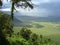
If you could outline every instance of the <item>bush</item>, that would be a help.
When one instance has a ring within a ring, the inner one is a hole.
[[[35,42],[37,40],[38,36],[37,34],[33,33],[30,38],[32,42]]]
[[[31,39],[30,38],[30,34],[32,33],[29,29],[23,28],[20,30],[20,35],[27,40]]]

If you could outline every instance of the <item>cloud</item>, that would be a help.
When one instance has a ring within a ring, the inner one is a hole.
[[[57,3],[45,3],[40,5],[40,8],[43,8],[49,10],[49,14],[47,15],[52,16],[60,16],[60,12],[59,14],[60,10],[60,2],[55,2]]]
[[[46,3],[50,1],[48,0],[33,0],[31,1],[35,4]]]
[[[10,8],[6,8],[4,9],[0,9],[0,11],[11,11]]]
[[[35,4],[34,9],[30,10],[26,9],[19,8],[21,9],[17,9],[19,12],[19,14],[31,16],[38,16],[42,17],[53,16],[60,16],[60,0],[33,0],[31,1]],[[11,4],[6,2],[7,1],[3,1],[6,3],[4,8],[4,6],[3,5],[4,9],[1,10],[6,11],[10,11]],[[8,8],[7,9],[7,7],[8,7]]]
[[[50,2],[60,2],[60,0],[50,0]]]

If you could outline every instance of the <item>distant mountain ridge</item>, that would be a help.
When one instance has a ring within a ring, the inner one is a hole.
[[[60,17],[58,16],[54,16],[44,17],[40,17],[28,16],[22,16],[21,14],[17,13],[15,13],[15,15],[14,20],[15,18],[14,23],[17,24],[15,22],[19,23],[20,21],[22,24],[23,20],[25,22],[31,21],[44,22],[60,22]],[[9,14],[11,13],[9,12],[4,12]],[[19,16],[18,17],[18,15],[19,15]],[[17,21],[16,22],[16,20],[17,20]]]
[[[35,20],[37,21],[48,22],[60,22],[60,17],[40,17]]]
[[[14,16],[14,21],[13,21],[15,26],[20,26],[20,23],[24,23],[23,22],[15,17]]]
[[[60,15],[59,14],[55,15],[45,16],[42,17],[51,17],[49,18],[53,17],[51,18],[58,17],[59,19]],[[18,12],[14,12],[14,15],[17,16],[27,16],[29,15],[22,15],[22,14]],[[10,14],[10,11],[1,11],[8,14]],[[38,17],[36,16],[38,15],[34,16],[33,17]],[[30,16],[31,17],[33,16]],[[40,16],[39,15],[39,17],[40,17]]]
[[[13,20],[14,24],[15,25],[22,23],[22,21],[18,19],[17,19],[15,16]],[[1,14],[5,15],[5,16],[6,20],[5,18],[6,21],[9,17],[9,15],[2,12],[0,12],[0,15],[3,15]]]
[[[25,16],[16,16],[19,20],[22,19],[20,20],[27,21],[32,21],[43,22],[60,22],[60,17],[37,17]]]

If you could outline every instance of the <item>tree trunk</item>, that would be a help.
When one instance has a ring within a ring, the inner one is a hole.
[[[13,23],[14,11],[14,2],[12,2],[11,13],[11,19]]]
[[[14,22],[13,24],[14,18],[14,2],[12,2],[11,12],[10,19],[11,23],[11,27],[10,31],[11,29],[10,37],[11,37],[13,30]]]

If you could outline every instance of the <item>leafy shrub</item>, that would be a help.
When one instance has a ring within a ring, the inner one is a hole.
[[[31,39],[30,38],[30,34],[32,33],[29,29],[23,28],[20,30],[20,35],[27,40]]]

